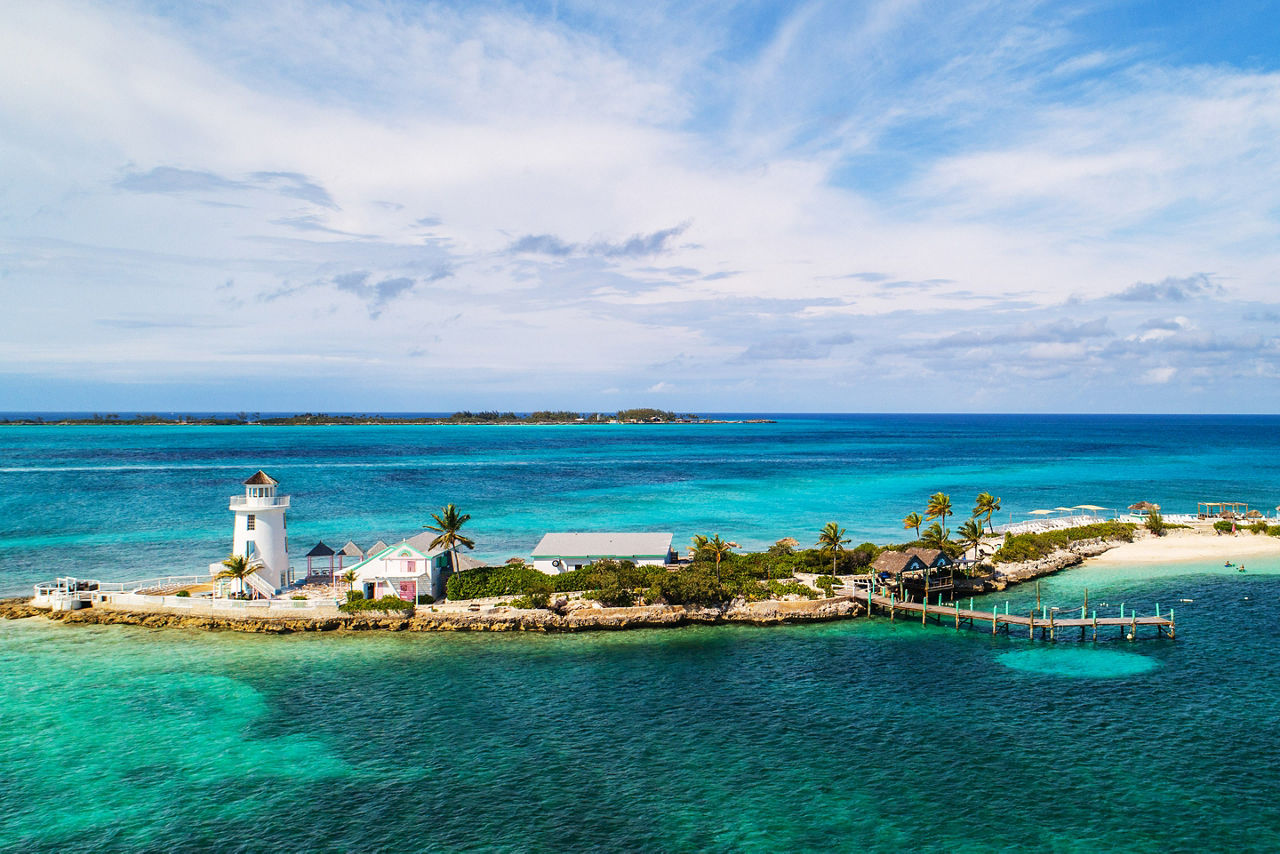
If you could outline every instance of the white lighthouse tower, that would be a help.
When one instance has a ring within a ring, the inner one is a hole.
[[[229,509],[235,514],[232,554],[245,556],[265,585],[253,584],[261,593],[269,585],[273,594],[289,583],[289,564],[285,515],[289,505],[289,496],[276,495],[278,481],[260,470],[244,482],[245,496],[231,496]]]

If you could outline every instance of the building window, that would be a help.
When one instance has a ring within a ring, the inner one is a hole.
[[[256,545],[254,540],[246,540],[245,545],[245,557],[247,558],[252,557]]]
[[[415,573],[415,561],[410,560],[406,562],[406,573]]]
[[[255,530],[256,519],[254,514],[248,514],[246,517],[246,530],[249,531]]]

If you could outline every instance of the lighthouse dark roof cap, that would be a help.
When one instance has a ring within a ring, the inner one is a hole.
[[[243,485],[278,485],[278,481],[268,475],[263,470],[258,470],[255,474],[245,481]]]

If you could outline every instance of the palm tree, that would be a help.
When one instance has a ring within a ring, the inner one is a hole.
[[[839,527],[836,522],[828,522],[820,533],[817,544],[823,552],[830,551],[832,555],[832,576],[836,577],[837,556],[844,546],[852,541],[845,537],[846,530]]]
[[[347,569],[341,577],[348,585],[348,590],[354,590],[354,583],[356,579],[356,574],[354,569]]]
[[[438,534],[429,545],[429,549],[446,548],[450,555],[450,570],[456,572],[456,548],[461,545],[469,549],[474,549],[474,541],[460,534],[459,530],[471,518],[470,514],[460,514],[454,504],[450,503],[443,508],[440,514],[431,514],[437,525],[424,525],[423,527]]]
[[[703,553],[709,542],[709,538],[704,535],[698,534],[691,538],[692,547],[690,549],[690,560],[696,559]]]
[[[968,519],[960,527],[958,531],[959,538],[964,545],[966,553],[969,547],[973,547],[975,554],[975,563],[978,557],[978,546],[984,535],[984,531],[980,522],[975,519]]]
[[[904,530],[914,528],[917,535],[916,539],[920,540],[920,527],[923,520],[919,513],[913,511],[902,520]]]
[[[994,528],[991,520],[993,515],[1001,509],[1001,499],[992,495],[986,491],[977,496],[976,503],[973,512],[973,518],[984,517],[989,527],[992,534],[994,534]]]
[[[737,548],[737,543],[724,541],[718,533],[709,539],[704,537],[705,542],[702,551],[715,558],[715,569],[718,584],[720,581],[720,566],[722,559],[732,553],[732,549]]]
[[[233,554],[221,562],[226,568],[215,575],[215,580],[228,579],[234,579],[238,581],[241,592],[246,593],[246,578],[256,570],[250,566],[248,559],[242,555]]]
[[[942,527],[946,525],[946,517],[953,514],[952,505],[949,496],[944,493],[939,492],[931,496],[928,503],[927,510],[926,519],[940,519]]]
[[[950,530],[942,528],[941,524],[935,522],[923,531],[922,542],[930,548],[939,549],[949,540]]]

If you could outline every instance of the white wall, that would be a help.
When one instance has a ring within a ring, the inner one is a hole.
[[[533,567],[539,571],[549,575],[556,575],[566,573],[590,564],[596,560],[609,559],[618,561],[629,560],[639,566],[666,566],[665,560],[659,559],[638,559],[628,556],[607,556],[605,557],[551,558],[533,558]],[[554,560],[559,560],[561,566],[552,565]]]
[[[289,562],[286,544],[285,507],[257,507],[253,508],[236,508],[235,513],[233,544],[233,554],[244,555],[246,551],[246,542],[253,541],[265,566],[258,574],[278,591],[283,585]],[[247,528],[247,520],[249,515],[255,516],[255,527],[251,532]]]

